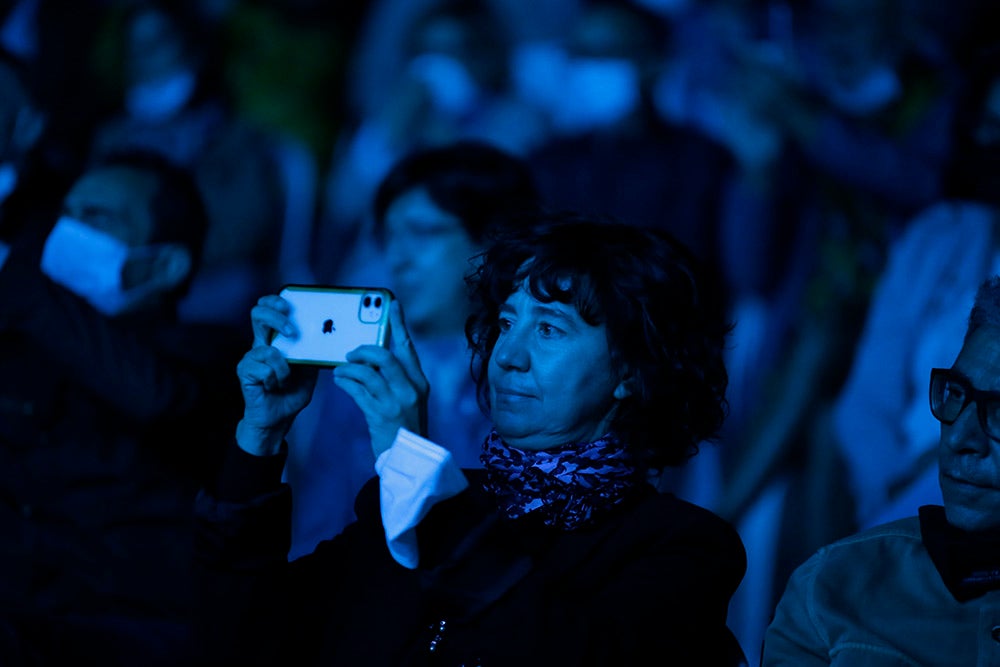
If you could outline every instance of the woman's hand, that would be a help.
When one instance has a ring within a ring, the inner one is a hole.
[[[245,405],[243,418],[237,426],[237,442],[242,449],[254,455],[271,455],[277,453],[296,415],[309,404],[316,383],[317,369],[309,366],[290,366],[280,351],[268,344],[273,330],[289,336],[298,335],[288,317],[289,304],[279,296],[268,295],[261,298],[251,312],[254,335],[253,348],[246,353],[237,366],[237,374],[240,380]]]
[[[389,318],[392,340],[389,350],[375,345],[363,345],[347,354],[348,363],[334,368],[334,382],[352,398],[365,415],[376,458],[391,445],[400,427],[426,436],[427,400],[430,389],[405,326],[401,307],[396,300],[390,304]]]

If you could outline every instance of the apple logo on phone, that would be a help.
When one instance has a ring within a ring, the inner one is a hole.
[[[327,319],[323,322],[322,329],[322,333],[327,334],[332,333],[335,329],[333,319]]]

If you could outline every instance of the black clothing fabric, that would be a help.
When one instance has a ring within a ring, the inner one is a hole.
[[[247,336],[228,328],[177,323],[170,312],[146,312],[130,318],[107,319],[76,296],[48,280],[38,269],[38,249],[17,247],[0,270],[0,571],[0,634],[13,637],[24,664],[67,664],[142,665],[181,664],[182,647],[189,647],[192,602],[193,504],[196,490],[217,472],[224,449],[217,445],[230,434],[243,406],[235,366],[250,342]]]
[[[1000,531],[972,532],[962,530],[948,523],[943,506],[927,505],[919,508],[921,538],[945,585],[958,602],[964,602],[980,596],[989,591],[1000,589]]]
[[[530,515],[514,520],[501,519],[492,498],[483,489],[484,470],[465,470],[471,486],[460,494],[436,505],[418,528],[420,567],[410,570],[396,563],[388,550],[381,521],[378,478],[371,479],[356,498],[357,521],[308,555],[288,563],[291,490],[279,480],[284,456],[252,457],[234,446],[223,481],[198,495],[200,583],[202,594],[204,664],[264,664],[389,666],[430,665],[594,665],[639,664],[656,655],[673,665],[737,665],[744,655],[726,625],[727,606],[746,569],[746,555],[734,528],[712,513],[645,485],[616,510],[589,527],[568,532],[545,526]]]
[[[615,217],[633,225],[668,230],[690,247],[703,261],[719,263],[719,228],[723,193],[734,166],[733,156],[718,143],[696,131],[663,123],[655,123],[648,131],[631,134],[595,131],[591,133],[555,138],[529,154],[530,164],[545,200],[551,207],[586,211]]]

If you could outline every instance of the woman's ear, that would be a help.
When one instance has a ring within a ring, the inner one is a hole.
[[[631,374],[622,379],[615,388],[613,395],[615,399],[621,401],[633,394],[632,383],[632,379]]]
[[[633,395],[635,390],[635,377],[633,371],[627,364],[619,370],[619,384],[614,388],[613,396],[616,400],[620,401]]]

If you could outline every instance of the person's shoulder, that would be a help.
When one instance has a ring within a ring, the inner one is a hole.
[[[922,541],[919,517],[911,516],[869,528],[844,537],[821,547],[795,569],[793,578],[810,582],[811,586],[828,590],[837,597],[850,597],[850,590],[862,591],[878,588],[883,589],[892,588],[897,581],[904,588],[912,584],[913,579],[932,572],[933,567]]]
[[[921,541],[921,536],[919,518],[915,515],[871,527],[843,537],[820,548],[818,553],[831,553],[843,550],[849,551],[870,548],[878,548],[879,543],[896,542],[903,544]]]
[[[665,520],[680,521],[694,523],[703,523],[724,526],[731,526],[729,522],[708,508],[685,499],[669,492],[657,492],[649,494],[641,503],[646,506],[646,510],[662,516]]]
[[[907,222],[900,238],[915,243],[921,241],[938,244],[945,238],[965,239],[966,235],[991,232],[994,218],[996,213],[995,208],[979,202],[953,199],[944,199],[932,203],[920,210]]]
[[[703,542],[718,545],[724,545],[727,550],[742,552],[744,548],[742,541],[735,527],[728,521],[709,509],[681,498],[671,493],[654,492],[645,497],[631,512],[626,523],[638,526],[663,540],[674,541],[681,540],[693,542]]]

